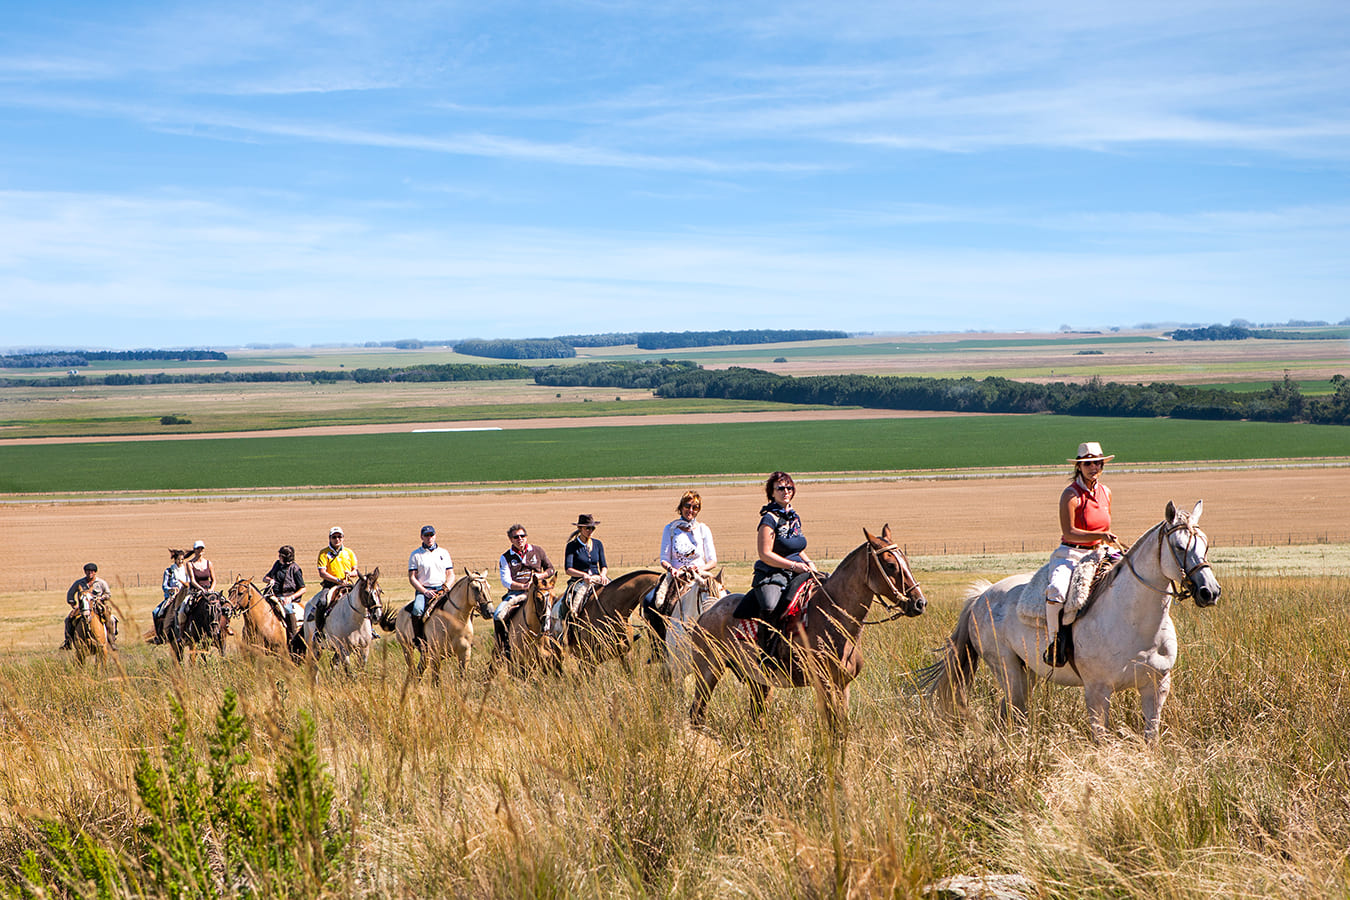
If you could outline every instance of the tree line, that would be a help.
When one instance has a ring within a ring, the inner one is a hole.
[[[0,367],[23,368],[70,368],[88,365],[91,361],[153,361],[157,360],[196,361],[202,360],[227,361],[229,356],[221,351],[201,350],[147,350],[125,351],[89,351],[53,352],[0,355]]]
[[[124,386],[129,385],[296,382],[332,383],[343,381],[362,383],[407,382],[444,382],[528,379],[534,375],[534,370],[518,364],[428,364],[397,368],[360,368],[348,370],[272,371],[197,373],[154,373],[144,374],[114,373],[98,376],[68,375],[37,379],[0,378],[0,387],[32,386],[43,387],[76,387],[84,385]]]
[[[1350,333],[1344,330],[1333,330],[1310,332],[1263,328],[1257,329],[1235,324],[1229,325],[1217,324],[1195,329],[1177,329],[1167,334],[1175,341],[1206,341],[1260,339],[1299,340],[1337,340],[1346,338]],[[1324,326],[1327,323],[1308,323]]]
[[[454,345],[456,353],[494,358],[522,359],[574,358],[576,348],[594,348],[634,344],[642,350],[660,350],[685,347],[698,347],[810,341],[848,338],[847,333],[841,331],[748,329],[738,330],[668,332],[616,332],[592,335],[567,335],[550,338],[507,340],[463,340]]]
[[[1220,419],[1350,424],[1350,383],[1341,375],[1334,376],[1335,393],[1326,397],[1306,397],[1288,376],[1263,391],[1245,393],[1162,382],[1130,385],[1093,379],[1085,383],[1034,384],[997,377],[934,378],[911,376],[840,375],[794,377],[745,367],[708,371],[688,361],[661,360],[656,362],[605,362],[536,369],[535,381],[542,385],[649,389],[663,398],[715,398],[891,409],[1000,413],[1050,413],[1091,416]]]

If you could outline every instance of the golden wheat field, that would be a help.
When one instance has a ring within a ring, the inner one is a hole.
[[[1216,609],[1176,608],[1180,655],[1158,745],[1142,744],[1137,695],[1116,695],[1108,741],[1089,742],[1081,690],[1038,688],[1028,723],[1003,725],[989,672],[980,670],[970,717],[955,724],[937,718],[908,679],[950,632],[968,582],[1035,566],[1051,549],[1059,477],[848,483],[802,481],[798,501],[817,559],[836,560],[886,521],[896,530],[931,603],[924,616],[867,628],[845,736],[822,732],[809,691],[775,692],[762,723],[749,719],[745,691],[729,677],[714,696],[706,732],[686,726],[690,686],[663,681],[640,640],[630,672],[612,663],[587,677],[571,666],[562,677],[489,675],[490,632],[481,623],[468,673],[436,685],[411,681],[398,648],[380,639],[366,670],[352,677],[232,650],[177,667],[163,648],[139,644],[169,547],[203,538],[220,575],[260,575],[281,542],[294,543],[306,565],[331,524],[342,524],[366,567],[382,566],[388,603],[408,600],[404,563],[423,522],[435,522],[460,566],[488,567],[504,546],[505,526],[520,520],[556,556],[578,512],[594,513],[617,572],[650,564],[680,490],[667,488],[357,498],[22,505],[5,508],[1,735],[0,886],[7,894],[83,896],[736,897],[911,897],[950,875],[1020,874],[1023,897],[1350,897],[1350,762],[1348,758],[1350,483],[1342,469],[1111,474],[1119,533],[1135,536],[1158,520],[1168,498],[1187,508],[1200,497],[1223,597]],[[86,558],[97,559],[128,622],[118,660],[104,671],[82,670],[57,650],[64,591]],[[733,589],[746,586],[757,485],[699,485]]]

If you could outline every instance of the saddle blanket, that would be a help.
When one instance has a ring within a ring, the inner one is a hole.
[[[1119,556],[1108,547],[1099,547],[1084,557],[1073,570],[1061,618],[1062,623],[1066,625],[1073,623],[1084,606],[1100,576],[1105,574]],[[1051,564],[1047,561],[1023,587],[1019,596],[1018,609],[1019,618],[1028,625],[1046,629],[1046,590],[1048,586]]]

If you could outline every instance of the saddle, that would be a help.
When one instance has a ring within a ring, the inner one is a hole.
[[[315,605],[314,618],[317,634],[323,632],[328,612],[344,597],[351,591],[353,586],[349,584],[339,584],[330,589],[324,601]]]
[[[665,572],[653,590],[649,605],[657,611],[664,615],[669,615],[673,608],[675,603],[685,592],[697,576],[684,570],[674,570]],[[648,599],[644,597],[644,602]]]
[[[797,623],[805,624],[810,604],[818,589],[820,576],[807,572],[798,575],[790,581],[775,609],[766,615],[761,609],[757,590],[753,589],[745,594],[733,613],[736,621],[730,630],[735,639],[757,646],[761,664],[765,667],[800,675],[800,670],[794,666],[788,631]]]

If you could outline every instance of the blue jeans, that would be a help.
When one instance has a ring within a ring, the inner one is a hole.
[[[419,618],[424,617],[428,599],[433,594],[441,590],[441,586],[427,586],[429,594],[416,593],[409,609],[413,615]]]

